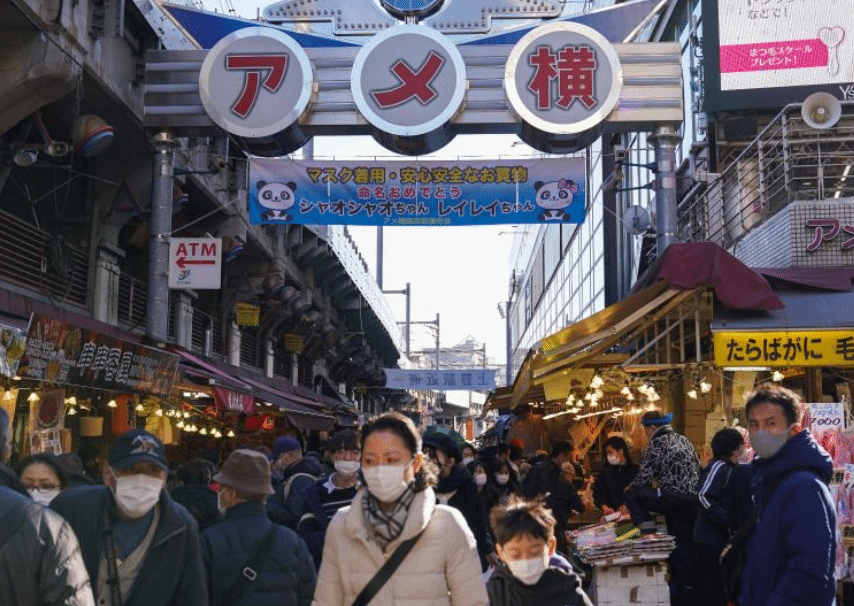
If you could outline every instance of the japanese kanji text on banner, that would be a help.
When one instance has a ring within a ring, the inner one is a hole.
[[[719,366],[767,366],[772,367],[795,366],[854,366],[854,329],[833,331],[813,331],[749,332],[717,332],[713,333],[715,362]]]
[[[585,160],[581,156],[556,159],[516,159],[485,161],[400,161],[368,162],[359,160],[330,162],[258,158],[250,158],[249,210],[252,223],[340,224],[400,226],[506,224],[549,222],[583,223],[586,203]]]
[[[386,375],[386,387],[400,389],[432,390],[441,391],[468,390],[487,390],[495,387],[495,370],[481,369],[459,370],[410,370],[390,369],[386,368],[384,371]]]

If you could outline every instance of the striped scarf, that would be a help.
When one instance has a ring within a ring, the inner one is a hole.
[[[400,535],[403,529],[412,503],[415,497],[414,482],[410,482],[403,493],[394,503],[389,511],[383,511],[375,497],[367,490],[363,496],[363,510],[365,522],[374,539],[383,550]]]

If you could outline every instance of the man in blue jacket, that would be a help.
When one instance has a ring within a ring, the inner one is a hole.
[[[270,465],[266,456],[253,450],[239,449],[231,453],[221,471],[212,479],[220,484],[219,499],[220,509],[225,511],[223,521],[207,529],[201,536],[201,548],[211,606],[245,606],[257,604],[266,604],[278,606],[309,606],[313,597],[316,580],[315,567],[305,543],[296,533],[269,520],[263,503],[273,491],[270,481]]]
[[[836,582],[834,569],[836,546],[835,530],[836,524],[835,509],[827,486],[833,471],[832,459],[801,425],[802,411],[799,397],[788,389],[774,384],[760,386],[747,400],[746,411],[752,446],[758,458],[753,463],[752,496],[757,513],[757,523],[749,542],[747,563],[743,574],[739,606],[792,606],[806,604],[813,606],[830,606],[835,603]]]

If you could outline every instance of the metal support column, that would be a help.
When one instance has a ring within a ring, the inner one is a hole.
[[[654,144],[655,161],[657,169],[655,182],[656,210],[657,257],[661,257],[669,245],[678,240],[677,209],[676,164],[676,148],[682,140],[672,126],[662,126],[657,128],[655,134],[648,138]]]
[[[168,338],[169,294],[168,283],[169,237],[171,230],[174,153],[176,142],[168,131],[163,130],[152,137],[153,153],[151,216],[149,235],[149,267],[146,314],[146,336],[155,344],[165,344]]]
[[[377,230],[377,266],[376,273],[377,283],[381,291],[383,287],[383,227],[378,225]]]
[[[441,314],[437,313],[435,322],[436,328],[436,370],[439,370],[440,366],[440,315]]]
[[[410,340],[411,320],[411,292],[410,283],[406,283],[405,293],[406,297],[406,314],[405,318],[406,322],[405,332],[406,346],[406,356],[408,360],[410,356],[410,350],[411,344]]]

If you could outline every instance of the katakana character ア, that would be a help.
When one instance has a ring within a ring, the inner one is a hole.
[[[831,241],[839,234],[841,226],[839,220],[833,219],[807,219],[805,226],[815,228],[815,236],[813,242],[808,245],[806,249],[809,252],[813,252],[819,248],[823,242],[827,242]],[[826,227],[830,231],[825,231]]]

